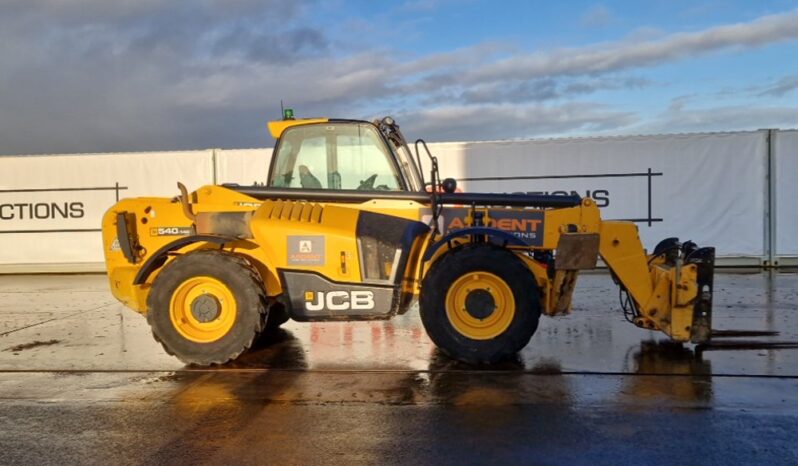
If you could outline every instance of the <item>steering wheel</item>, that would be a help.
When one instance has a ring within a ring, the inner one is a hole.
[[[375,173],[367,178],[367,179],[361,181],[359,186],[358,186],[357,190],[374,190],[374,184],[378,174]]]

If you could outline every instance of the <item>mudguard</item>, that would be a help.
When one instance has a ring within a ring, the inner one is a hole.
[[[528,246],[528,244],[511,233],[496,228],[486,227],[470,227],[453,231],[447,234],[442,238],[428,247],[423,257],[423,261],[429,261],[438,249],[452,240],[459,237],[474,235],[482,235],[501,240],[507,245],[520,246]]]
[[[168,253],[182,248],[190,244],[201,242],[206,242],[223,245],[229,242],[238,241],[237,238],[227,236],[211,235],[194,235],[180,238],[163,246],[159,249],[147,259],[138,272],[134,280],[134,285],[140,285],[146,282],[151,273],[164,264],[168,258]]]

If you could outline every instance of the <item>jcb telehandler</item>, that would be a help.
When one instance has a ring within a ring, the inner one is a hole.
[[[286,321],[335,321],[387,319],[407,312],[417,300],[424,327],[432,340],[449,356],[470,363],[493,363],[521,351],[535,332],[541,313],[551,316],[568,313],[578,271],[595,268],[600,255],[621,290],[621,304],[628,319],[640,328],[660,330],[676,341],[704,342],[710,339],[714,250],[668,238],[647,255],[633,223],[601,220],[599,209],[591,199],[562,195],[529,195],[456,192],[456,180],[439,178],[437,162],[419,139],[413,152],[390,116],[373,122],[336,119],[295,119],[291,116],[268,124],[276,143],[265,186],[209,185],[190,193],[182,186],[175,198],[136,198],[119,201],[103,217],[103,240],[110,286],[117,299],[146,317],[156,338],[168,352],[188,363],[203,365],[228,363],[250,347],[259,334]],[[423,177],[420,149],[430,157],[430,177]]]

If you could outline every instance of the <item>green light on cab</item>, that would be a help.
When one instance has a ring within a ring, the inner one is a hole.
[[[295,119],[293,109],[287,108],[283,110],[283,119],[286,120],[291,120]]]

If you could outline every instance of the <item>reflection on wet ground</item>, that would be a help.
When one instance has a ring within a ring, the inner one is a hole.
[[[427,339],[416,311],[386,322],[304,324],[292,322],[260,340],[252,350],[227,367],[206,369],[188,368],[168,355],[153,341],[145,320],[112,300],[102,276],[0,277],[0,401],[0,462],[159,463],[228,463],[232,458],[245,463],[375,463],[528,462],[621,463],[691,461],[704,455],[733,455],[740,462],[764,461],[790,463],[798,460],[794,439],[798,424],[798,350],[760,344],[798,341],[798,274],[717,275],[714,326],[720,329],[772,332],[706,348],[670,343],[662,335],[639,329],[626,322],[618,309],[616,289],[606,274],[584,276],[576,292],[573,315],[554,319],[544,318],[530,345],[514,360],[490,367],[473,367],[447,359]],[[663,442],[640,441],[659,437]]]
[[[0,277],[0,299],[4,303],[0,315],[0,370],[176,370],[184,365],[168,355],[153,341],[145,319],[116,303],[107,291],[104,277],[98,276]],[[798,274],[719,274],[716,279],[714,327],[723,330],[765,331],[773,333],[742,338],[721,338],[709,348],[684,347],[697,353],[712,369],[714,375],[749,375],[798,376],[798,359],[789,347],[798,341]],[[542,317],[539,329],[531,342],[510,365],[517,370],[547,373],[626,373],[635,363],[636,354],[667,345],[656,343],[667,340],[662,334],[637,328],[626,322],[618,309],[617,289],[606,274],[593,274],[582,277],[575,294],[573,314],[555,318]],[[425,333],[416,310],[389,321],[326,323],[287,322],[283,328],[292,336],[290,351],[283,353],[279,344],[262,344],[228,367],[324,370],[429,370],[436,365],[435,348]],[[652,364],[649,373],[683,373],[677,366]],[[463,369],[456,365],[447,366],[447,370]]]

